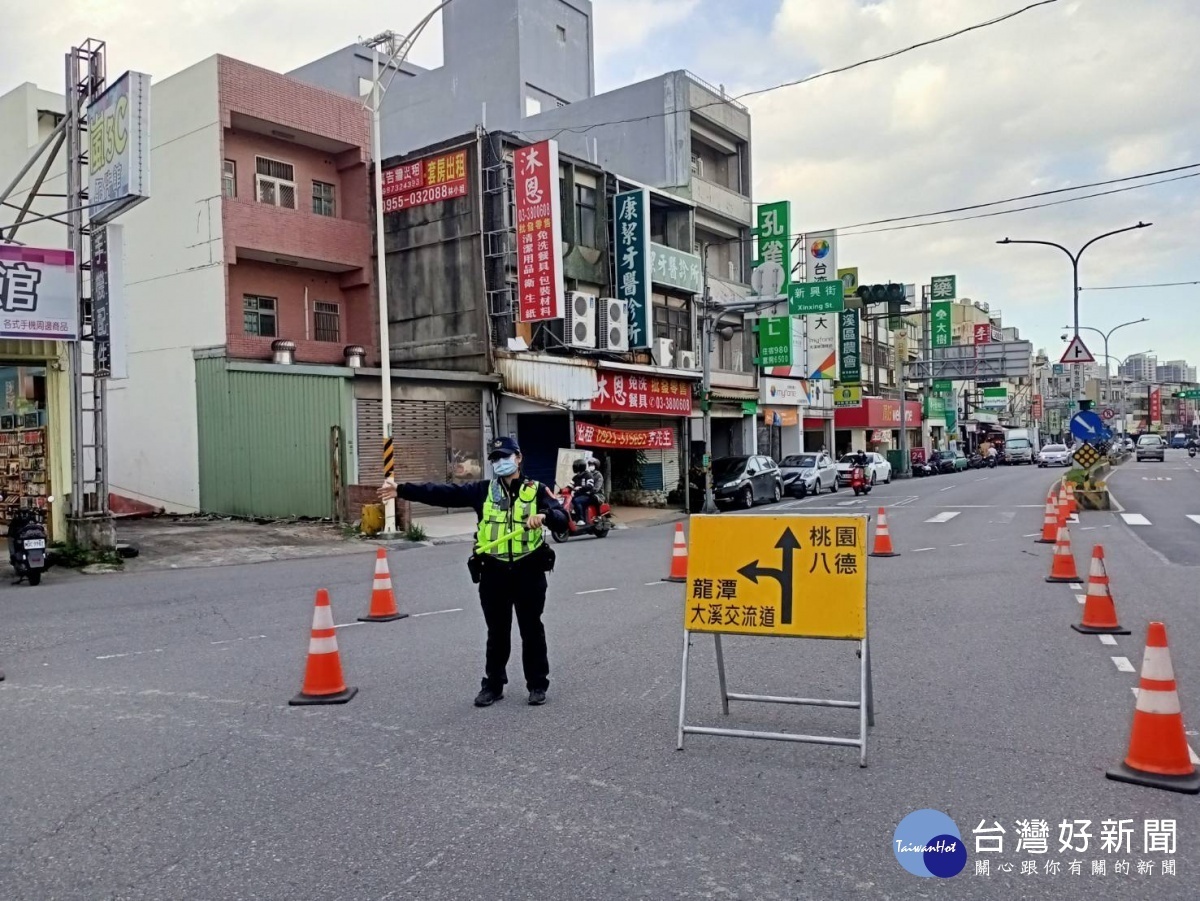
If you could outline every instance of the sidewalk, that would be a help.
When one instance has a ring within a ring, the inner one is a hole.
[[[477,520],[474,511],[468,511],[420,517],[413,522],[423,528],[428,540],[436,544],[471,540],[475,536]],[[652,508],[617,506],[612,509],[616,529],[638,528],[671,523],[685,519],[687,515],[681,511]]]

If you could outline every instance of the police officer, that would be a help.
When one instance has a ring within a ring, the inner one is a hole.
[[[473,508],[479,519],[473,555],[469,567],[477,584],[487,630],[486,658],[481,690],[473,702],[478,707],[488,707],[501,698],[507,681],[506,668],[510,654],[512,616],[515,611],[522,642],[522,659],[530,706],[545,704],[549,669],[545,631],[541,620],[547,591],[546,573],[553,567],[554,553],[545,543],[543,525],[560,531],[570,527],[565,509],[542,483],[522,478],[520,448],[511,437],[495,438],[488,451],[494,479],[461,484],[393,484],[386,481],[378,493],[382,500],[397,498],[443,508]]]

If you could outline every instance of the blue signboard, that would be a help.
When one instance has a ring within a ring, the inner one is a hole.
[[[1104,440],[1111,438],[1111,430],[1106,427],[1100,415],[1090,410],[1076,412],[1070,422],[1070,432],[1081,441]]]

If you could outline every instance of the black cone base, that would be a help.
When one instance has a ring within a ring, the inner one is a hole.
[[[358,692],[358,687],[348,687],[344,691],[330,695],[306,695],[302,692],[288,702],[289,706],[304,706],[323,705],[344,704],[350,701]]]
[[[1135,770],[1122,763],[1106,771],[1106,778],[1120,782],[1188,794],[1200,794],[1200,770],[1188,776],[1167,776]]]

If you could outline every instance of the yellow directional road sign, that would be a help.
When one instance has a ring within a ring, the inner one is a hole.
[[[843,408],[860,407],[862,404],[862,390],[861,385],[838,385],[834,390],[834,405],[838,408]]]
[[[840,639],[864,639],[866,635],[866,610],[867,518],[863,516],[695,516],[691,517],[685,627],[688,631]]]
[[[1072,456],[1073,459],[1082,469],[1089,470],[1101,460],[1101,454],[1091,445],[1087,443],[1083,443],[1075,452]]]

